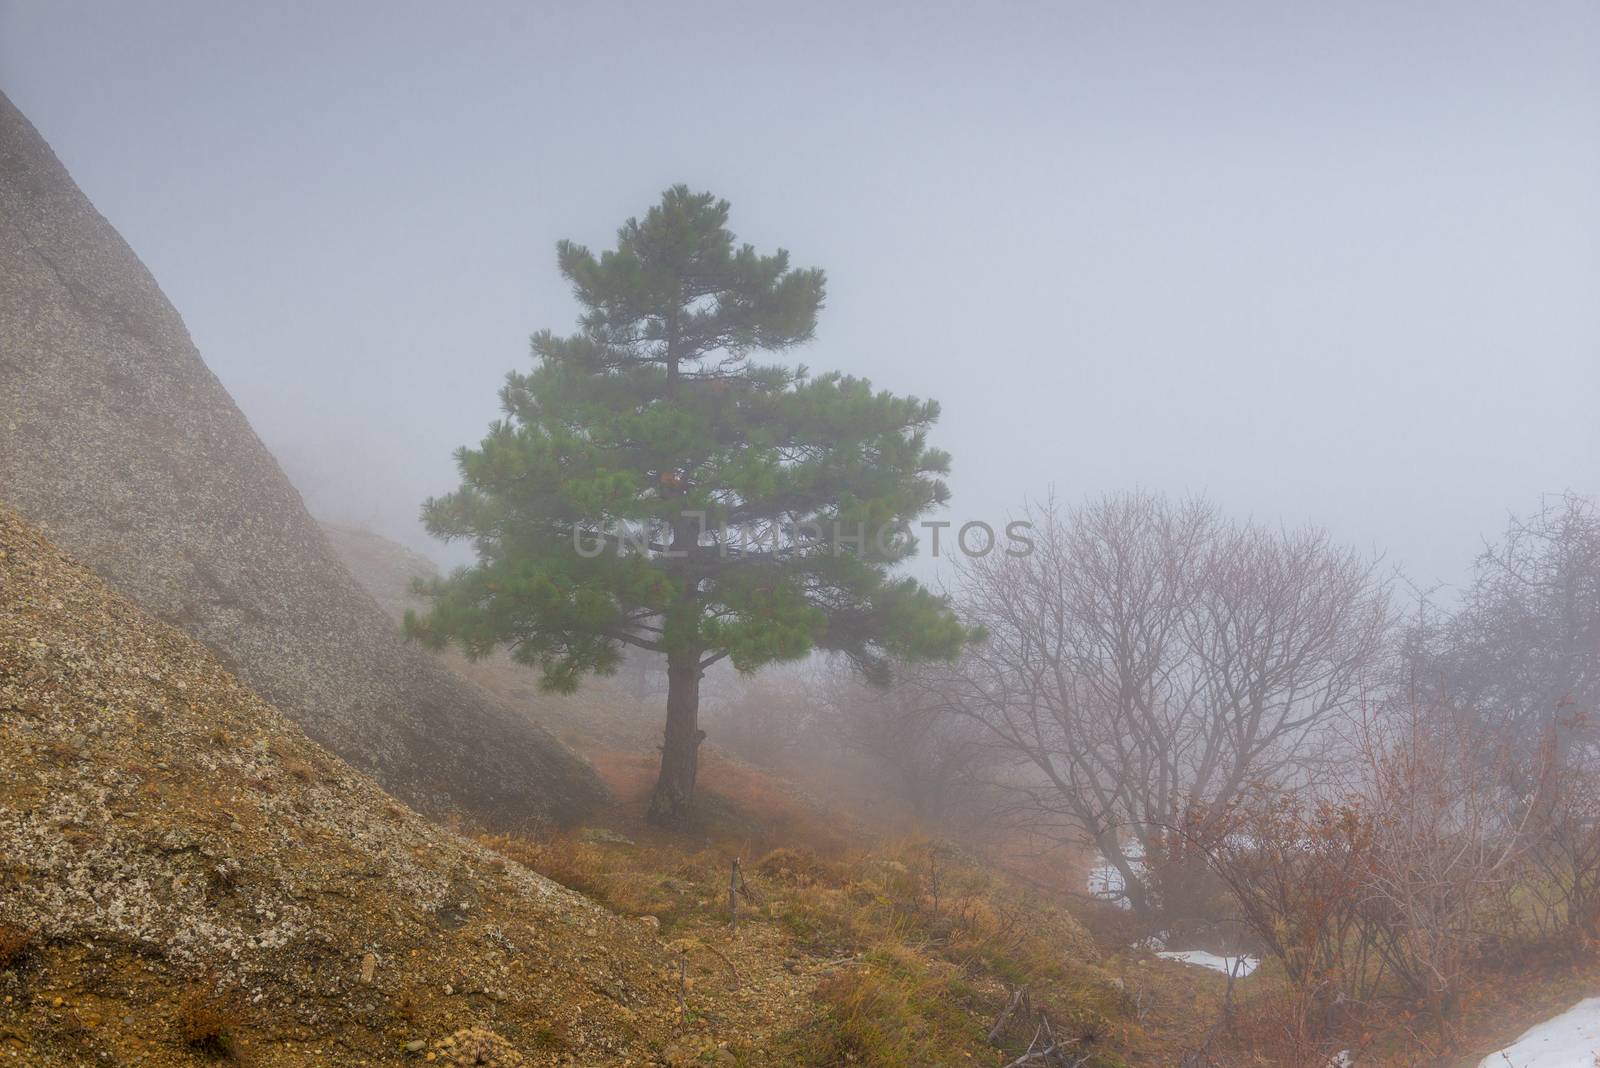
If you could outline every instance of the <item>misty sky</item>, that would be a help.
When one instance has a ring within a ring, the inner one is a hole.
[[[427,547],[414,515],[422,497],[454,487],[451,449],[481,436],[505,370],[525,364],[533,329],[570,330],[577,307],[553,266],[559,237],[608,248],[617,225],[678,181],[730,198],[739,236],[829,271],[830,291],[816,341],[794,358],[943,402],[936,442],[954,453],[952,520],[995,520],[1053,484],[1067,498],[1124,487],[1206,492],[1236,515],[1327,524],[1344,539],[1387,554],[1423,582],[1459,579],[1484,537],[1549,491],[1600,492],[1600,3],[1573,3],[493,4],[0,1],[0,86],[38,126],[90,197],[140,254],[185,318],[205,357],[318,511]]]

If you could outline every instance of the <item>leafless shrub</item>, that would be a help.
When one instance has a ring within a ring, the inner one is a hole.
[[[1357,734],[1359,760],[1330,796],[1291,790],[1268,791],[1236,804],[1228,832],[1207,845],[1213,864],[1227,883],[1246,922],[1269,953],[1281,961],[1297,1000],[1297,1032],[1309,1042],[1336,1029],[1340,1015],[1380,997],[1397,996],[1448,1036],[1474,970],[1515,925],[1504,905],[1527,880],[1551,777],[1546,771],[1517,766],[1516,750],[1456,708],[1406,705],[1365,714]],[[1533,781],[1536,792],[1526,794],[1506,788],[1513,781]]]
[[[1552,778],[1550,795],[1535,825],[1536,836],[1529,857],[1531,877],[1522,881],[1533,930],[1546,942],[1563,944],[1569,949],[1588,947],[1600,940],[1600,775],[1593,769],[1581,768]]]
[[[1547,774],[1533,774],[1534,792],[1522,794],[1506,789],[1515,752],[1503,739],[1450,706],[1405,706],[1385,722],[1368,723],[1363,730],[1361,802],[1368,810],[1372,829],[1371,858],[1362,907],[1369,934],[1386,967],[1413,999],[1446,1029],[1453,1023],[1470,966],[1485,943],[1505,927],[1506,918],[1495,906],[1526,869],[1535,814],[1541,810]]]
[[[1504,541],[1485,552],[1472,587],[1452,614],[1439,615],[1426,603],[1402,644],[1388,699],[1365,705],[1343,751],[1352,758],[1340,773],[1313,784],[1277,783],[1238,800],[1225,824],[1190,833],[1204,848],[1256,938],[1284,967],[1297,1008],[1284,1018],[1285,1040],[1322,1043],[1346,1016],[1395,998],[1433,1032],[1416,1038],[1446,1048],[1464,997],[1500,960],[1517,951],[1582,951],[1600,934],[1600,792],[1593,718],[1600,691],[1600,522],[1592,502],[1568,495],[1528,520],[1513,520]]]
[[[1505,906],[1515,919],[1548,943],[1560,939],[1571,947],[1600,937],[1600,727],[1600,511],[1593,500],[1571,493],[1549,500],[1529,518],[1512,518],[1503,537],[1480,556],[1473,582],[1454,611],[1443,615],[1425,601],[1406,643],[1407,685],[1418,703],[1448,705],[1499,739],[1494,749],[1500,790],[1543,801],[1526,812],[1531,849],[1522,861],[1530,868]]]
[[[1348,997],[1365,998],[1375,985],[1374,948],[1363,926],[1362,906],[1375,836],[1370,813],[1358,802],[1309,801],[1300,791],[1260,788],[1238,802],[1227,830],[1205,845],[1211,864],[1232,895],[1241,918],[1265,951],[1280,961],[1291,986],[1303,995],[1302,1016]]]

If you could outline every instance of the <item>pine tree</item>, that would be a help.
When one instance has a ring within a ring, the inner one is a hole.
[[[968,637],[944,599],[890,570],[916,550],[909,524],[947,499],[948,456],[926,444],[938,405],[876,391],[863,379],[754,362],[753,354],[786,350],[811,339],[824,296],[823,272],[790,268],[785,251],[762,256],[727,230],[729,204],[678,185],[644,216],[620,227],[616,249],[598,255],[569,241],[558,244],[558,263],[584,309],[577,334],[533,336],[534,370],[510,373],[500,395],[504,413],[478,447],[457,450],[461,488],[424,504],[424,521],[435,537],[470,540],[478,562],[428,586],[432,610],[406,619],[410,634],[437,648],[453,642],[474,658],[504,644],[518,661],[541,668],[545,688],[570,693],[585,674],[614,672],[625,645],[665,655],[668,677],[666,736],[649,818],[664,823],[681,818],[691,802],[697,772],[699,685],[706,667],[726,657],[741,672],[822,649],[843,652],[871,677],[883,680],[892,660],[953,656]]]

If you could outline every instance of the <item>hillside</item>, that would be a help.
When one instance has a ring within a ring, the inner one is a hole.
[[[472,663],[452,651],[445,659],[467,678],[528,711],[594,763],[617,800],[582,831],[534,841],[509,835],[484,841],[625,914],[650,917],[687,957],[703,1012],[740,1064],[915,1066],[984,1063],[996,1052],[987,1034],[1019,983],[1065,1032],[1077,1028],[1084,1065],[1160,1064],[1210,1020],[1218,993],[1205,971],[1175,966],[1148,953],[1106,954],[1061,905],[1070,895],[1036,892],[1037,880],[1013,878],[965,848],[917,834],[880,805],[867,804],[815,768],[779,768],[741,757],[710,738],[703,749],[699,812],[680,833],[647,826],[644,814],[658,759],[660,694],[639,700],[623,678],[587,680],[579,694],[563,698],[538,691],[537,674],[499,654]],[[406,593],[412,580],[437,573],[429,560],[368,530],[324,525],[345,564],[396,617],[425,603]],[[737,936],[726,923],[729,864],[736,857],[750,892]],[[1033,1035],[1019,1020],[998,1042],[1015,1055]]]
[[[661,693],[649,685],[664,687],[664,674],[654,656],[647,654],[627,659],[616,677],[587,679],[577,695],[560,696],[539,690],[538,672],[513,662],[504,650],[472,663],[452,647],[438,656],[458,677],[556,735],[564,743],[598,766],[604,777],[612,757],[618,753],[653,755],[660,741]],[[426,599],[410,593],[414,580],[438,577],[439,569],[427,558],[372,531],[323,521],[322,528],[341,563],[388,616],[397,629],[407,609],[426,610]],[[654,669],[641,681],[640,669]]]
[[[423,819],[309,739],[279,712],[247,690],[198,642],[152,619],[69,559],[7,509],[0,510],[0,956],[0,1062],[34,1065],[187,1064],[229,1045],[250,1065],[400,1064],[410,1043],[431,1045],[463,1027],[492,1028],[536,1063],[608,1064],[643,1058],[668,1038],[677,1000],[666,952],[638,920],[626,920]]]
[[[0,425],[0,497],[145,609],[206,643],[250,686],[299,722],[309,735],[373,775],[390,791],[436,816],[458,810],[490,824],[513,826],[532,820],[576,818],[604,797],[594,774],[544,731],[454,676],[430,656],[403,644],[388,618],[341,565],[295,490],[195,348],[181,320],[132,250],[97,212],[25,117],[0,95],[0,395],[8,400]]]
[[[960,1064],[994,1049],[985,1037],[1013,982],[1026,979],[1099,1066],[1120,1063],[1105,1042],[1126,1043],[1121,988],[1071,917],[1020,894],[968,860],[921,842],[836,842],[841,826],[769,789],[757,773],[719,774],[736,797],[714,804],[694,835],[665,835],[615,812],[621,827],[538,840],[502,835],[471,843],[400,805],[244,687],[203,646],[119,596],[3,506],[0,513],[0,1062],[45,1067],[90,1064],[170,1066],[222,1061],[263,1066],[442,1064]],[[727,926],[728,863],[743,854],[748,874],[737,933]],[[466,1032],[501,1052],[489,1060],[454,1059]],[[750,854],[757,824],[792,846]],[[1026,1044],[1025,1028],[1014,1028],[1002,1045]]]

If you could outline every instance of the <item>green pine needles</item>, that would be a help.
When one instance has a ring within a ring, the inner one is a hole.
[[[621,226],[615,250],[599,254],[567,241],[558,245],[558,264],[585,310],[574,335],[535,334],[533,371],[510,374],[500,394],[504,411],[478,447],[457,450],[461,488],[424,504],[423,519],[435,537],[471,540],[478,562],[426,587],[432,611],[407,617],[407,632],[435,648],[454,642],[474,658],[504,644],[518,661],[541,668],[544,687],[568,693],[589,673],[610,674],[628,645],[666,656],[669,685],[663,764],[650,813],[660,823],[682,818],[691,802],[697,765],[699,679],[707,666],[727,657],[741,672],[826,649],[842,652],[875,678],[885,679],[891,660],[954,656],[968,636],[943,598],[890,570],[915,551],[912,522],[947,499],[948,456],[926,443],[938,404],[873,390],[866,380],[755,361],[758,353],[782,351],[811,339],[826,287],[820,269],[790,269],[785,251],[763,257],[728,231],[728,203],[677,185],[643,216]]]

